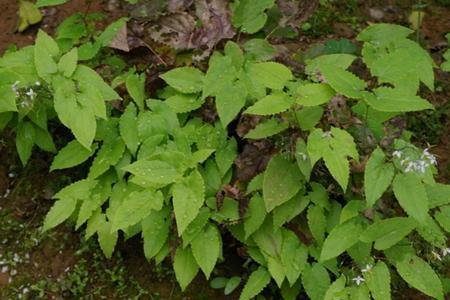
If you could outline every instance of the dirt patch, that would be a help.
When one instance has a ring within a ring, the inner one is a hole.
[[[28,45],[33,44],[35,36],[39,28],[40,28],[52,34],[60,23],[73,14],[77,12],[85,14],[92,13],[100,13],[105,16],[104,21],[98,23],[99,29],[103,28],[110,23],[125,14],[125,12],[120,4],[115,1],[89,0],[71,0],[64,4],[56,7],[43,8],[41,11],[44,17],[41,23],[31,26],[22,33],[16,32],[18,21],[18,0],[0,0],[0,55],[11,45],[15,45],[19,48]]]

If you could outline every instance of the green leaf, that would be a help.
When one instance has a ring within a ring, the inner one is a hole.
[[[441,281],[439,277],[432,268],[429,264],[422,259],[414,255],[405,255],[401,260],[396,263],[397,270],[400,275],[408,284],[427,295],[435,298],[440,300],[444,299],[443,289]]]
[[[101,207],[104,202],[108,199],[111,194],[111,183],[108,179],[108,181],[100,181],[91,191],[89,198],[82,199],[82,203],[78,210],[78,215],[76,224],[75,229],[78,230],[93,214],[97,210]]]
[[[364,176],[364,190],[366,198],[367,203],[367,207],[372,207],[376,202],[384,193],[391,183],[394,176],[394,168],[392,163],[385,163],[385,155],[381,149],[377,147],[372,153],[366,165]]]
[[[384,87],[381,87],[374,90],[374,94],[370,93],[364,93],[364,101],[375,110],[385,112],[405,112],[418,111],[428,109],[434,109],[433,105],[419,96],[409,94],[399,89],[396,89]]]
[[[146,97],[145,92],[145,86],[146,74],[144,73],[140,75],[138,74],[131,74],[127,76],[126,81],[126,87],[128,92],[138,107],[141,112],[144,108],[144,102]]]
[[[241,68],[244,62],[244,57],[243,52],[239,45],[232,41],[228,41],[225,45],[224,50],[224,54],[231,59],[232,63],[236,70],[242,69]]]
[[[35,141],[35,130],[31,122],[20,122],[16,129],[16,148],[22,163],[25,166],[30,158]]]
[[[27,1],[20,1],[19,4],[19,24],[17,30],[18,32],[22,32],[26,29],[27,29],[29,25],[37,24],[41,21],[43,16],[39,10],[36,6],[36,5],[31,2]]]
[[[56,152],[56,147],[54,144],[53,139],[49,132],[39,127],[36,126],[34,127],[35,131],[35,144],[41,149],[48,152]]]
[[[239,285],[241,282],[241,278],[237,276],[233,276],[235,277],[230,278],[226,284],[224,291],[224,294],[227,295],[231,294]]]
[[[252,235],[253,239],[257,245],[260,249],[259,250],[266,256],[270,256],[274,258],[278,258],[281,251],[281,249],[283,238],[281,228],[274,227],[273,223],[271,218],[267,217],[264,222],[262,226]]]
[[[227,284],[229,280],[228,278],[222,277],[216,277],[210,281],[210,284],[211,288],[216,289],[224,289]]]
[[[65,3],[69,0],[37,0],[35,6],[38,8],[47,6],[51,6],[60,5]]]
[[[425,224],[417,226],[416,230],[422,238],[430,244],[437,248],[438,248],[442,249],[447,247],[446,244],[447,239],[446,236],[437,223],[433,219],[431,216],[427,216]]]
[[[283,266],[279,258],[270,256],[268,257],[267,258],[267,267],[272,277],[275,281],[279,289],[280,288],[281,288],[283,282],[286,276],[285,273]]]
[[[205,188],[203,179],[199,172],[195,170],[180,183],[176,183],[173,187],[173,204],[179,237],[181,236],[187,227],[196,217],[204,202]]]
[[[403,217],[395,217],[377,221],[369,226],[360,236],[360,240],[366,243],[370,243],[375,241],[374,249],[381,250],[388,249],[399,242],[407,235],[416,227],[416,223],[411,219]]]
[[[271,118],[258,124],[255,128],[249,131],[245,136],[246,139],[261,139],[269,137],[277,134],[285,130],[289,127],[289,124],[287,123],[277,121],[275,118]]]
[[[305,106],[317,106],[328,102],[335,96],[335,92],[328,84],[320,83],[309,83],[304,85],[299,86],[296,92],[296,103]]]
[[[391,300],[391,292],[390,285],[391,279],[389,270],[385,263],[380,261],[369,271],[364,273],[364,277],[367,285],[372,295],[375,300]]]
[[[216,101],[216,105],[217,111],[222,125],[225,129],[229,123],[238,115],[240,111],[244,106],[246,102],[247,95],[247,91],[241,82],[239,81],[234,84],[228,83],[224,83],[222,88],[217,92]]]
[[[196,236],[191,243],[192,254],[208,280],[213,269],[220,255],[221,251],[222,242],[220,233],[217,227],[211,223],[203,228]]]
[[[99,74],[92,69],[86,66],[82,65],[78,65],[73,76],[73,79],[83,83],[89,86],[93,86],[99,91],[102,96],[103,100],[108,101],[122,99],[102,78]]]
[[[204,207],[200,209],[198,214],[196,218],[191,222],[183,233],[182,236],[183,243],[183,247],[187,247],[192,241],[200,232],[207,223],[210,216],[211,215],[209,209],[206,207]]]
[[[362,80],[352,73],[333,65],[323,65],[319,67],[321,73],[326,79],[328,84],[337,92],[349,98],[358,99],[362,98],[363,93],[362,92],[367,86],[366,82]]]
[[[233,62],[231,57],[222,55],[216,52],[210,57],[208,69],[204,79],[204,83],[202,93],[202,97],[203,99],[209,96],[217,96],[221,91],[224,97],[225,95],[225,90],[230,87],[234,85],[233,83],[236,78],[237,74],[237,70],[233,66]],[[235,95],[238,91],[234,91]]]
[[[347,69],[352,63],[356,58],[354,55],[346,54],[329,54],[327,55],[322,55],[311,60],[307,60],[306,68],[305,72],[310,75],[314,74],[319,71],[320,67],[324,65],[331,65],[339,68],[343,70]]]
[[[303,107],[302,109],[295,111],[295,116],[299,126],[301,130],[310,131],[314,129],[314,128],[318,123],[322,117],[324,111],[322,107],[318,106],[314,106],[312,107]]]
[[[290,221],[295,217],[299,215],[308,205],[311,200],[307,197],[303,196],[299,193],[288,201],[281,205],[277,207],[273,210],[273,222],[275,227],[280,227],[284,224]]]
[[[197,94],[176,94],[163,101],[176,113],[184,113],[196,110],[200,108],[204,103],[205,100],[200,98]]]
[[[324,300],[333,300],[337,298],[339,299],[341,294],[345,288],[346,282],[346,276],[342,275],[332,283],[327,290],[325,294]]]
[[[259,268],[250,275],[248,281],[247,281],[239,298],[239,300],[249,300],[255,297],[269,284],[271,277],[268,271],[264,267],[260,266]]]
[[[62,148],[55,157],[50,167],[50,171],[69,168],[80,164],[84,162],[93,155],[97,148],[97,144],[93,144],[90,151],[83,146],[76,140],[72,140],[72,141]]]
[[[82,106],[78,106],[78,108],[72,111],[73,115],[69,128],[70,128],[75,137],[85,148],[90,149],[95,136],[96,130],[96,118],[92,111],[88,108]]]
[[[59,50],[58,46],[54,40],[46,33],[42,30],[39,30],[36,39],[34,50],[34,61],[37,72],[40,77],[44,78],[48,78],[49,75],[56,73],[58,69],[55,59],[59,54]]]
[[[440,210],[436,212],[434,216],[436,220],[437,220],[444,230],[450,233],[450,206],[446,205],[448,206],[444,206],[440,207]]]
[[[307,218],[308,226],[314,238],[319,245],[323,243],[327,225],[326,221],[326,217],[324,213],[323,208],[317,205],[311,205],[308,209],[307,214]]]
[[[141,191],[135,191],[130,193],[123,201],[120,206],[116,211],[111,221],[112,221],[111,232],[120,229],[125,229],[131,226],[140,222],[147,217],[148,217],[152,210],[161,210],[163,203],[163,196],[161,191],[156,191],[149,189]]]
[[[181,67],[169,71],[160,76],[166,83],[177,90],[182,93],[192,93],[199,92],[203,89],[204,74],[199,70],[195,68],[191,67]]]
[[[357,36],[357,40],[366,42],[370,42],[380,46],[389,44],[390,42],[394,42],[401,39],[404,39],[410,35],[414,31],[406,27],[394,24],[388,24],[381,23],[377,24],[373,24],[367,27]]]
[[[12,89],[13,88],[9,85],[1,85],[0,88],[0,113],[11,111],[11,112],[15,112],[17,111],[16,100],[16,95]]]
[[[244,230],[246,239],[257,230],[260,228],[264,221],[266,216],[266,210],[263,198],[259,194],[255,194],[250,200],[244,219]]]
[[[332,229],[330,233],[325,240],[322,249],[320,257],[320,261],[325,261],[334,258],[338,256],[346,250],[358,242],[359,236],[363,230],[363,227],[359,218],[353,218],[343,223],[338,225]]]
[[[311,163],[311,161],[307,153],[308,153],[305,142],[302,138],[298,138],[295,147],[295,158],[297,162],[297,165],[300,170],[300,171],[308,182],[311,175],[312,168]]]
[[[129,103],[123,114],[121,116],[119,120],[119,126],[120,134],[127,147],[134,156],[138,148],[140,141],[138,136],[138,132],[137,113],[136,107],[133,103]]]
[[[248,71],[249,76],[254,80],[258,81],[266,87],[271,89],[280,90],[285,86],[287,82],[293,78],[292,72],[285,66],[279,63],[273,62],[262,62],[260,63],[255,63],[250,65]]]
[[[144,251],[145,257],[149,260],[156,256],[163,247],[167,240],[169,236],[170,230],[170,213],[168,207],[165,207],[159,211],[151,210],[149,215],[141,221],[142,231],[142,235],[144,246]]]
[[[97,231],[99,244],[106,258],[110,259],[111,258],[114,251],[114,249],[118,239],[118,232],[116,231],[111,231],[111,223],[106,221],[104,221],[100,226]]]
[[[321,264],[315,263],[311,266],[313,267],[308,267],[303,271],[302,276],[302,282],[307,295],[308,295],[311,300],[323,300],[328,289],[330,285],[330,278],[328,272]]]
[[[450,203],[450,185],[449,185],[437,183],[430,185],[426,184],[426,190],[429,201],[429,209],[433,208]]]
[[[263,28],[267,20],[267,15],[264,10],[271,8],[274,4],[274,0],[242,0],[234,3],[233,8],[232,22],[235,27],[240,27],[243,32],[251,34],[256,32]]]
[[[284,93],[275,93],[265,97],[258,101],[252,106],[246,109],[245,114],[264,115],[270,115],[277,114],[283,112],[287,110],[291,107],[292,103],[292,99],[288,95]]]
[[[407,214],[415,219],[421,224],[425,224],[428,213],[428,199],[425,188],[419,177],[412,173],[407,173],[403,174],[397,174],[394,179],[393,184],[393,189],[395,196],[399,202],[401,206],[407,213]]]
[[[139,160],[127,166],[122,169],[134,175],[138,178],[142,180],[139,181],[146,186],[159,185],[167,185],[172,183],[176,181],[181,178],[181,174],[177,171],[175,167],[168,163],[163,161],[157,160],[148,161],[146,160]]]
[[[56,199],[75,198],[73,199],[82,200],[90,198],[91,190],[96,186],[97,182],[96,180],[90,180],[84,179],[71,184],[65,187],[55,194],[54,197]]]
[[[55,227],[63,222],[70,217],[75,210],[77,202],[78,201],[74,198],[69,197],[56,201],[47,214],[45,218],[42,230],[44,232]]]
[[[300,189],[302,185],[302,176],[296,164],[290,161],[281,155],[275,155],[270,161],[264,174],[263,187],[263,196],[267,211],[270,212],[276,207],[286,202],[294,196]]]
[[[261,39],[255,38],[256,39],[251,39],[245,42],[244,47],[245,51],[245,55],[256,61],[265,61],[270,60],[275,56],[276,52],[275,48],[265,39]]]
[[[283,230],[283,241],[281,251],[281,261],[287,278],[291,286],[295,284],[301,273],[305,267],[307,262],[308,256],[308,250],[306,246],[301,244],[299,239],[292,231],[288,230]]]
[[[90,167],[88,177],[91,178],[96,178],[104,173],[112,166],[119,162],[122,157],[125,150],[125,145],[123,141],[119,138],[118,138],[111,142],[105,142],[97,153],[97,154]]]
[[[174,268],[176,278],[181,288],[183,292],[197,274],[199,270],[199,266],[198,266],[192,253],[190,248],[186,248],[178,247],[175,254],[173,264],[173,270]]]
[[[77,67],[78,53],[77,48],[73,48],[72,50],[62,56],[60,60],[59,59],[58,68],[59,72],[64,73],[62,74],[66,77],[71,77],[75,71],[76,67]]]
[[[346,131],[338,128],[332,127],[331,130],[325,133],[320,129],[316,129],[309,135],[308,140],[307,148],[312,167],[322,156],[326,165],[334,179],[336,179],[344,191],[346,190],[348,183],[350,170],[349,169],[349,164],[346,158],[348,156],[356,159],[360,158],[352,136]]]
[[[237,156],[237,142],[235,138],[230,138],[232,139],[228,140],[226,146],[218,149],[217,150],[215,154],[215,159],[220,172],[222,177],[226,174],[233,164]]]

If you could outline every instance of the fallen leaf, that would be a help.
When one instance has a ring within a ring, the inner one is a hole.
[[[32,3],[28,1],[20,1],[19,4],[19,17],[18,32],[22,32],[31,25],[33,25],[39,23],[42,19],[42,15],[38,8]]]

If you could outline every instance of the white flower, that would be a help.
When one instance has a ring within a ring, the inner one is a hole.
[[[30,99],[33,99],[36,95],[36,94],[31,87],[26,93],[26,95],[30,97]]]
[[[359,275],[358,276],[352,279],[358,286],[363,282],[365,281],[365,279]]]
[[[397,150],[392,153],[392,154],[394,157],[401,158],[401,157],[403,153],[400,151]]]
[[[40,81],[36,81],[35,84],[36,86],[40,86],[41,85]]]
[[[332,137],[332,135],[331,131],[327,131],[322,134],[322,138],[328,138]]]
[[[450,254],[450,248],[446,248],[442,249],[442,256],[444,256],[444,257],[449,254]]]
[[[362,269],[361,272],[366,273],[366,272],[370,272],[371,271],[373,266],[370,264],[366,264],[365,268]]]
[[[440,260],[438,261],[442,261],[442,258],[441,257],[437,252],[433,251],[431,252],[435,259]]]

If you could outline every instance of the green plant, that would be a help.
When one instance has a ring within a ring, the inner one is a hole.
[[[443,55],[445,60],[446,60],[441,66],[442,70],[449,72],[450,72],[450,50],[447,50]],[[450,34],[449,32],[446,36],[447,39],[449,44],[450,44]]]
[[[271,281],[284,299],[295,299],[302,289],[310,299],[391,299],[391,272],[396,271],[404,281],[421,292],[437,299],[443,299],[448,279],[443,271],[450,251],[447,245],[450,187],[434,181],[436,158],[426,149],[420,149],[410,143],[407,131],[392,137],[385,133],[385,123],[408,112],[433,109],[431,103],[417,95],[421,82],[430,90],[434,89],[433,61],[425,50],[408,38],[412,30],[397,25],[377,24],[368,27],[357,36],[363,44],[361,58],[350,54],[327,54],[307,61],[304,74],[294,74],[286,66],[269,60],[272,54],[261,41],[253,41],[244,53],[234,41],[225,45],[224,54],[216,52],[211,56],[206,73],[194,67],[182,67],[171,70],[160,76],[168,85],[157,93],[157,99],[148,98],[145,92],[145,74],[129,73],[124,80],[129,96],[125,98],[123,112],[105,108],[105,101],[119,96],[101,80],[91,80],[93,90],[78,91],[77,71],[88,69],[76,64],[75,49],[61,57],[61,70],[50,55],[60,58],[53,40],[41,32],[35,47],[37,76],[46,82],[49,98],[54,94],[54,109],[62,123],[72,130],[76,138],[59,151],[50,170],[70,168],[93,158],[87,177],[64,188],[54,196],[57,200],[45,219],[43,230],[49,230],[69,219],[75,220],[75,228],[86,226],[86,239],[96,235],[105,256],[111,257],[121,231],[127,239],[138,234],[142,236],[145,256],[159,263],[170,254],[177,279],[183,291],[200,270],[209,278],[218,262],[223,261],[222,233],[227,230],[246,250],[251,272],[239,298],[244,300],[256,297]],[[261,139],[277,141],[280,149],[271,156],[266,169],[247,183],[236,182],[233,166],[240,144]],[[245,8],[251,1],[235,2],[235,25],[248,32],[255,32],[264,25],[266,4],[257,11],[256,24],[250,24]],[[241,136],[228,134],[243,116],[257,120],[257,125]],[[214,103],[219,119],[209,123],[200,119],[196,113],[202,106]],[[362,59],[372,77],[366,81],[351,72],[353,61]],[[333,118],[337,101],[347,107],[350,118]],[[213,283],[229,292],[239,284],[236,278]],[[222,187],[229,184],[233,192],[221,196]],[[80,119],[70,117],[75,113],[85,113]],[[86,100],[99,105],[85,107]],[[6,82],[6,91],[16,81]],[[65,101],[60,107],[58,102],[63,94]],[[27,48],[16,53],[26,56]],[[2,101],[12,108],[15,102]],[[48,52],[39,50],[44,44]]]

